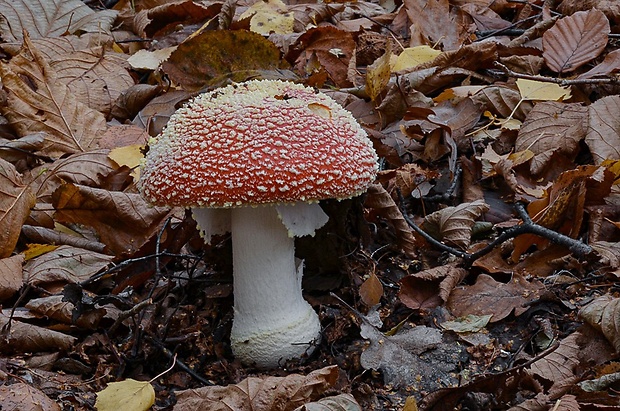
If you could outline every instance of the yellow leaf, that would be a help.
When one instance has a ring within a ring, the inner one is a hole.
[[[150,382],[138,381],[131,379],[127,379],[120,382],[112,382],[103,390],[97,393],[97,399],[94,407],[99,411],[115,411],[119,410],[130,411],[146,411],[155,403],[155,392]]]
[[[47,253],[54,250],[59,247],[57,245],[45,244],[28,244],[27,249],[23,252],[26,262],[34,258]]]
[[[384,55],[375,60],[367,69],[366,78],[366,90],[371,99],[374,101],[387,85],[389,81],[391,73],[390,66],[391,47],[389,41],[387,44],[387,49]]]
[[[132,169],[131,175],[136,182],[139,178],[139,165],[144,156],[143,153],[144,146],[136,144],[127,146],[119,147],[112,149],[108,155],[110,159],[120,166],[124,165]]]
[[[570,98],[571,96],[570,88],[566,87],[562,87],[557,84],[523,79],[517,79],[516,83],[523,100],[559,101]]]
[[[433,60],[439,55],[441,54],[441,51],[437,50],[425,45],[419,46],[404,49],[397,59],[392,70],[396,72],[397,71],[405,70]]]
[[[289,34],[293,33],[294,19],[293,13],[287,12],[287,5],[280,0],[269,0],[265,1],[259,0],[249,8],[241,15],[241,19],[243,19],[251,17],[250,24],[250,30],[262,35],[269,35],[270,33],[281,34]]]

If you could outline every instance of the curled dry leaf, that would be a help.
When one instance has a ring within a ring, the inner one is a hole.
[[[7,353],[21,353],[51,351],[65,351],[70,349],[75,342],[76,338],[62,333],[12,319],[4,313],[0,313],[0,352]]]
[[[144,200],[141,195],[137,194],[112,191],[67,183],[60,186],[53,194],[53,204],[57,211],[55,217],[58,222],[67,223],[76,223],[92,227],[96,230],[101,242],[107,245],[110,251],[117,255],[125,253],[132,254],[137,250],[161,228],[159,225],[169,212],[169,208],[161,207],[153,207]]]
[[[580,310],[579,316],[595,328],[601,331],[606,338],[614,347],[616,352],[620,352],[620,298],[614,298],[609,295],[604,295],[591,302]]]
[[[79,101],[73,96],[68,87],[59,81],[56,73],[26,36],[21,52],[8,63],[0,63],[0,74],[7,97],[7,104],[0,105],[0,109],[21,136],[37,132],[46,132],[45,147],[38,153],[51,157],[58,157],[64,154],[85,151],[96,147],[97,137],[107,129],[104,116]]]
[[[514,311],[515,315],[519,315],[527,310],[527,303],[537,299],[544,288],[542,284],[535,280],[529,282],[521,276],[515,274],[509,283],[501,283],[486,274],[481,274],[474,285],[455,288],[450,295],[447,305],[450,310],[455,316],[460,317],[471,314],[479,316],[493,314],[491,322],[496,322],[506,317]]]
[[[63,301],[63,295],[54,295],[45,297],[32,299],[25,305],[30,311],[44,317],[67,324],[74,324],[80,327],[88,329],[94,329],[106,313],[105,309],[94,309],[82,314],[74,323],[73,318],[73,311],[75,307],[73,303],[68,301]]]
[[[579,358],[582,347],[580,347],[577,340],[581,337],[580,332],[575,332],[560,341],[559,347],[549,354],[534,363],[530,366],[530,372],[547,380],[551,381],[555,384],[565,383],[569,380],[577,378],[575,377],[576,368],[580,362]]]
[[[468,271],[463,268],[448,264],[448,265],[439,266],[406,276],[401,279],[401,285],[398,296],[401,302],[411,309],[432,308],[446,302],[451,292],[467,275]]]
[[[366,200],[366,206],[373,209],[379,215],[387,220],[395,229],[399,247],[407,254],[411,257],[415,257],[417,254],[414,236],[411,229],[405,220],[400,210],[388,192],[379,184],[373,184],[368,188]]]
[[[600,261],[601,263],[609,266],[610,268],[615,269],[620,268],[620,243],[616,242],[597,241],[590,244],[594,250],[600,257]]]
[[[0,30],[4,41],[15,42],[23,40],[23,31],[30,33],[34,37],[60,37],[66,33],[87,32],[97,33],[102,32],[109,32],[118,13],[112,10],[103,10],[95,12],[79,0],[61,0],[35,1],[21,0],[13,1],[1,0],[0,5]]]
[[[30,214],[30,209],[35,205],[35,198],[29,186],[23,184],[21,177],[12,164],[0,158],[0,195],[0,259],[11,255],[18,240],[19,234],[22,226]]]
[[[107,267],[114,257],[70,246],[61,246],[50,252],[37,257],[27,262],[24,267],[24,277],[26,282],[33,285],[39,285],[56,282],[71,283],[78,283],[88,279],[93,275]]]
[[[606,16],[596,8],[588,11],[581,11],[569,16],[559,19],[554,26],[543,34],[543,56],[549,68],[559,73],[571,72],[595,58],[601,53],[606,46],[610,29],[610,25]]]
[[[443,0],[428,2],[424,2],[412,0],[405,0],[403,3],[410,20],[415,23],[412,27],[412,45],[430,45],[441,44],[443,50],[454,50],[459,48],[467,38],[466,25],[456,21],[463,17],[456,14],[464,13],[457,8],[451,11],[448,0]]]
[[[308,403],[294,410],[296,411],[362,411],[362,409],[355,399],[351,394],[342,394],[323,398],[315,402]]]
[[[464,249],[468,247],[471,241],[471,231],[477,219],[485,212],[489,210],[489,206],[482,200],[477,200],[471,203],[463,203],[453,207],[447,207],[431,214],[426,217],[422,228],[437,239]]]
[[[267,376],[262,378],[250,377],[235,385],[205,387],[180,391],[177,392],[177,402],[173,409],[174,411],[206,409],[213,411],[251,411],[255,410],[272,411],[292,411],[308,402],[316,400],[335,384],[338,377],[338,366],[330,366],[312,372],[306,376],[297,374],[291,374],[285,377],[277,377]]]
[[[16,383],[14,384],[0,386],[0,409],[10,411],[10,410],[29,411],[60,411],[61,407],[54,401],[41,391],[25,383]]]

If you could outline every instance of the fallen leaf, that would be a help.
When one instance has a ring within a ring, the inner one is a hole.
[[[23,184],[22,177],[16,170],[12,164],[0,158],[0,184],[2,197],[0,195],[0,259],[11,255],[18,240],[21,228],[24,223],[30,214],[30,210],[34,205],[36,200],[33,194],[30,186]]]
[[[0,31],[5,42],[22,42],[24,30],[34,37],[59,37],[67,33],[86,32],[97,33],[110,31],[118,12],[111,10],[102,10],[95,12],[81,1],[77,0],[64,0],[34,1],[24,0],[10,1],[2,0],[0,4]]]
[[[608,159],[620,159],[620,120],[616,114],[620,108],[620,96],[614,95],[601,98],[588,107],[589,113],[589,121],[585,141],[591,151],[595,164],[599,164]]]
[[[380,300],[383,295],[383,287],[375,273],[371,273],[369,277],[362,284],[359,288],[359,295],[362,300],[367,306],[372,307],[378,304]]]
[[[291,411],[304,404],[317,399],[335,384],[338,377],[338,366],[329,366],[312,372],[306,376],[297,374],[291,374],[285,377],[266,376],[261,378],[257,377],[249,377],[238,384],[224,387],[220,386],[214,386],[178,391],[176,392],[177,402],[173,409],[177,411],[202,409],[212,411],[251,411],[255,410],[284,411]]]
[[[431,214],[426,217],[422,228],[435,238],[439,240],[456,246],[464,249],[468,247],[471,241],[471,231],[477,219],[485,212],[489,210],[489,206],[482,200],[477,200],[471,203],[462,203],[454,207],[447,207]]]
[[[14,295],[23,285],[23,279],[22,266],[25,260],[24,254],[18,254],[10,257],[0,259],[0,303],[3,303],[7,299]]]
[[[426,45],[422,45],[420,46],[404,48],[398,56],[392,68],[394,72],[406,70],[431,61],[441,54],[441,51],[432,48]]]
[[[553,83],[524,79],[519,78],[516,82],[518,88],[521,95],[522,100],[547,101],[555,101],[567,99],[571,97],[570,88],[561,86],[557,84]]]
[[[595,58],[606,48],[610,28],[609,21],[602,11],[595,9],[587,11],[581,11],[559,19],[554,26],[545,32],[542,37],[543,49],[543,56],[548,67],[555,72],[562,73],[571,72]]]
[[[387,85],[390,79],[391,70],[390,69],[391,43],[387,42],[387,47],[384,54],[367,67],[366,78],[366,90],[371,100],[375,101],[377,98],[383,91]]]
[[[505,318],[512,313],[518,316],[527,310],[527,303],[538,299],[544,287],[536,280],[528,281],[520,275],[515,274],[510,282],[502,283],[495,280],[489,275],[481,274],[474,285],[458,287],[453,290],[447,303],[448,308],[455,316],[460,317],[468,315],[475,315],[479,316],[492,315],[491,322],[497,322]]]
[[[620,298],[614,298],[608,294],[597,298],[588,304],[579,311],[579,316],[592,326],[603,333],[606,338],[614,347],[616,352],[620,352]]]
[[[473,315],[469,314],[469,315],[462,317],[456,318],[455,320],[447,321],[441,323],[441,328],[443,329],[452,331],[458,333],[464,333],[479,332],[483,330],[487,325],[492,317],[492,314],[480,316]]]
[[[54,351],[66,351],[70,349],[76,341],[75,337],[34,325],[18,321],[3,312],[0,315],[0,351],[4,353],[20,353],[22,354],[35,352]]]
[[[279,34],[288,34],[293,33],[294,23],[294,13],[288,11],[287,5],[280,0],[268,0],[264,1],[257,1],[244,12],[238,19],[250,18],[250,30],[263,35],[268,35],[272,33]]]
[[[207,31],[192,38],[180,44],[177,48],[162,65],[162,70],[170,77],[172,81],[188,90],[197,90],[208,85],[214,86],[222,85],[228,80],[239,82],[256,76],[258,72],[275,71],[281,67],[280,52],[276,46],[261,35],[248,31],[220,31]]]
[[[351,394],[342,394],[323,398],[315,402],[310,402],[294,410],[296,411],[362,411],[362,409],[355,399]]]
[[[122,409],[129,411],[147,411],[155,402],[155,392],[153,386],[147,381],[139,381],[132,379],[127,379],[123,381],[109,383],[104,390],[97,392],[97,398],[95,404],[95,408],[99,411],[116,411]]]
[[[0,386],[0,409],[8,411],[60,411],[61,407],[56,402],[51,399],[43,392],[25,383],[20,382],[9,385]]]
[[[608,76],[614,73],[617,73],[620,69],[620,50],[613,50],[606,55],[603,61],[588,71],[577,76],[577,79],[588,79],[592,78]]]
[[[104,116],[81,102],[74,96],[66,85],[59,81],[56,73],[33,45],[27,36],[20,54],[12,58],[9,63],[0,63],[0,72],[4,89],[7,94],[7,103],[0,106],[1,110],[21,136],[37,132],[45,132],[45,147],[39,152],[50,157],[58,157],[64,154],[85,151],[96,148],[98,136],[107,129]]]

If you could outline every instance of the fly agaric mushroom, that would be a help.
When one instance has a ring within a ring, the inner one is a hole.
[[[294,236],[313,235],[328,219],[318,204],[321,199],[345,199],[361,194],[374,179],[377,171],[377,157],[366,134],[350,114],[329,97],[305,86],[274,80],[256,80],[225,87],[196,97],[172,116],[163,132],[149,142],[150,148],[142,167],[138,186],[143,196],[153,204],[190,207],[206,241],[213,235],[230,231],[232,236],[234,282],[234,317],[231,335],[232,353],[244,363],[272,369],[287,360],[311,353],[320,337],[319,316],[303,298],[301,288],[302,266],[294,257]]]

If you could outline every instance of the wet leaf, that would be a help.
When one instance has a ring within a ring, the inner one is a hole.
[[[296,411],[362,411],[362,409],[355,399],[351,394],[342,394],[323,398],[315,402],[308,403],[294,410]]]
[[[250,377],[235,385],[204,387],[196,389],[177,391],[177,402],[173,409],[178,411],[192,409],[207,409],[213,411],[250,411],[258,409],[273,411],[285,411],[292,410],[306,403],[317,399],[335,384],[338,376],[338,367],[330,366],[312,372],[306,376],[297,374],[291,374],[285,377],[279,377],[267,376],[262,378],[256,377]]]
[[[598,56],[606,46],[610,29],[609,21],[602,11],[594,9],[593,10],[577,12],[572,15],[559,19],[553,27],[545,32],[543,36],[543,56],[549,68],[559,73],[567,73],[575,70]]]
[[[137,381],[133,379],[127,379],[123,381],[109,383],[107,387],[103,390],[98,392],[95,407],[98,411],[115,411],[121,409],[132,411],[145,411],[151,408],[155,401],[155,392],[153,386],[147,381]]]
[[[471,314],[464,317],[460,317],[454,320],[442,322],[440,326],[444,329],[453,331],[457,333],[462,333],[479,332],[485,328],[489,322],[492,317],[492,314],[480,316],[472,315]]]
[[[60,411],[61,407],[54,401],[47,396],[44,392],[24,383],[19,382],[14,384],[0,386],[0,409],[4,410],[35,411]]]

